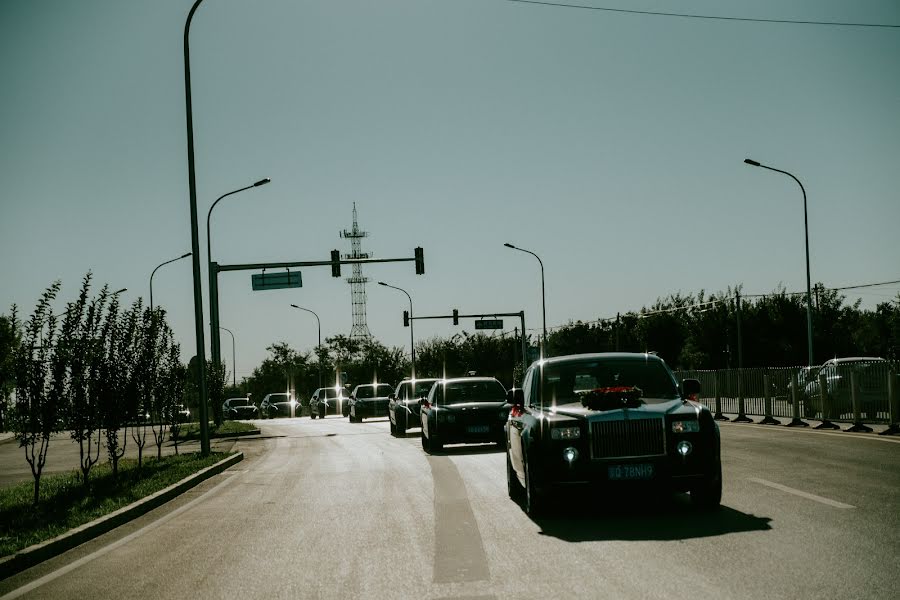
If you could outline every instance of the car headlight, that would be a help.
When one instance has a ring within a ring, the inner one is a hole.
[[[683,457],[685,457],[692,452],[692,444],[685,440],[680,440],[676,446],[677,453]]]
[[[579,453],[577,449],[573,447],[567,447],[563,452],[563,456],[567,463],[571,464],[575,462],[579,457]]]
[[[700,431],[700,426],[699,421],[693,420],[686,421],[674,421],[672,424],[672,433],[691,433]]]
[[[559,427],[551,429],[551,439],[556,440],[566,440],[579,439],[581,436],[581,431],[579,427]]]

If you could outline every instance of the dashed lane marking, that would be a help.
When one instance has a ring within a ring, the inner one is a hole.
[[[847,504],[803,491],[763,479],[750,477],[750,481],[782,491],[837,508],[844,509],[852,509],[857,507]]]

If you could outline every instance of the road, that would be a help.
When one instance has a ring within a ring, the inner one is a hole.
[[[417,429],[402,439],[390,437],[386,419],[354,424],[333,416],[324,421],[305,418],[259,422],[264,435],[232,442],[247,455],[245,461],[140,519],[0,583],[0,597],[67,598],[395,598],[469,599],[510,598],[720,599],[725,598],[895,598],[900,560],[900,439],[733,424],[722,425],[725,488],[722,511],[710,516],[695,512],[684,497],[637,498],[615,494],[597,504],[580,497],[561,504],[556,515],[533,522],[506,495],[504,454],[490,447],[449,447],[444,455],[430,457],[422,452]]]

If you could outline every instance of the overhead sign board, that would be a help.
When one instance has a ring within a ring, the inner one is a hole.
[[[503,329],[503,321],[500,319],[483,319],[475,321],[475,330],[494,329]]]
[[[291,272],[287,271],[285,272],[253,274],[251,278],[253,291],[302,287],[302,280],[300,271]]]

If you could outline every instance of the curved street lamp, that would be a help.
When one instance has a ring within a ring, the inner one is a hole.
[[[316,312],[306,308],[301,307],[295,304],[289,305],[294,308],[308,312],[312,314],[316,317],[317,321],[318,331],[318,338],[317,349],[321,349],[321,323],[319,317]],[[318,371],[318,377],[319,381],[318,386],[320,389],[322,386],[322,370],[321,359],[317,353]]]
[[[532,255],[538,260],[541,270],[542,305],[543,333],[541,348],[541,358],[544,358],[546,350],[547,338],[546,315],[545,290],[544,273],[544,266],[539,256],[533,252],[523,248],[518,247],[509,243],[504,243],[504,246],[513,249],[521,251]]]
[[[235,337],[233,333],[230,329],[220,326],[218,328],[227,332],[231,335],[232,339],[233,359],[233,387],[237,388],[236,383],[236,366],[235,341]]]
[[[803,197],[804,220],[805,242],[806,270],[807,292],[807,326],[808,348],[808,366],[814,366],[813,351],[811,299],[811,284],[808,233],[807,200],[805,190],[799,179],[789,172],[765,165],[747,157],[743,162],[749,165],[762,168],[784,174],[792,178],[800,187]]]
[[[410,318],[409,322],[410,326],[411,363],[411,378],[415,381],[416,375],[416,364],[415,357],[413,321],[413,303],[411,297],[407,291],[398,287],[390,285],[380,280],[377,285],[379,285],[403,292],[409,300],[410,308],[409,314]]]
[[[218,272],[213,269],[213,265],[211,257],[211,242],[210,225],[211,213],[218,203],[224,198],[252,188],[264,185],[272,181],[268,178],[264,178],[249,185],[232,191],[222,195],[209,207],[207,218],[207,246],[208,274],[210,282],[209,302],[210,306],[211,336],[211,348],[212,360],[219,363],[221,359],[220,346],[220,341],[218,331],[219,314],[218,311],[218,289],[217,280]]]
[[[150,278],[149,286],[150,290],[150,309],[152,313],[154,307],[153,298],[153,277],[158,269],[161,267],[181,259],[191,256],[192,252],[188,252],[178,257],[167,261],[166,261],[157,266],[152,272]]]

